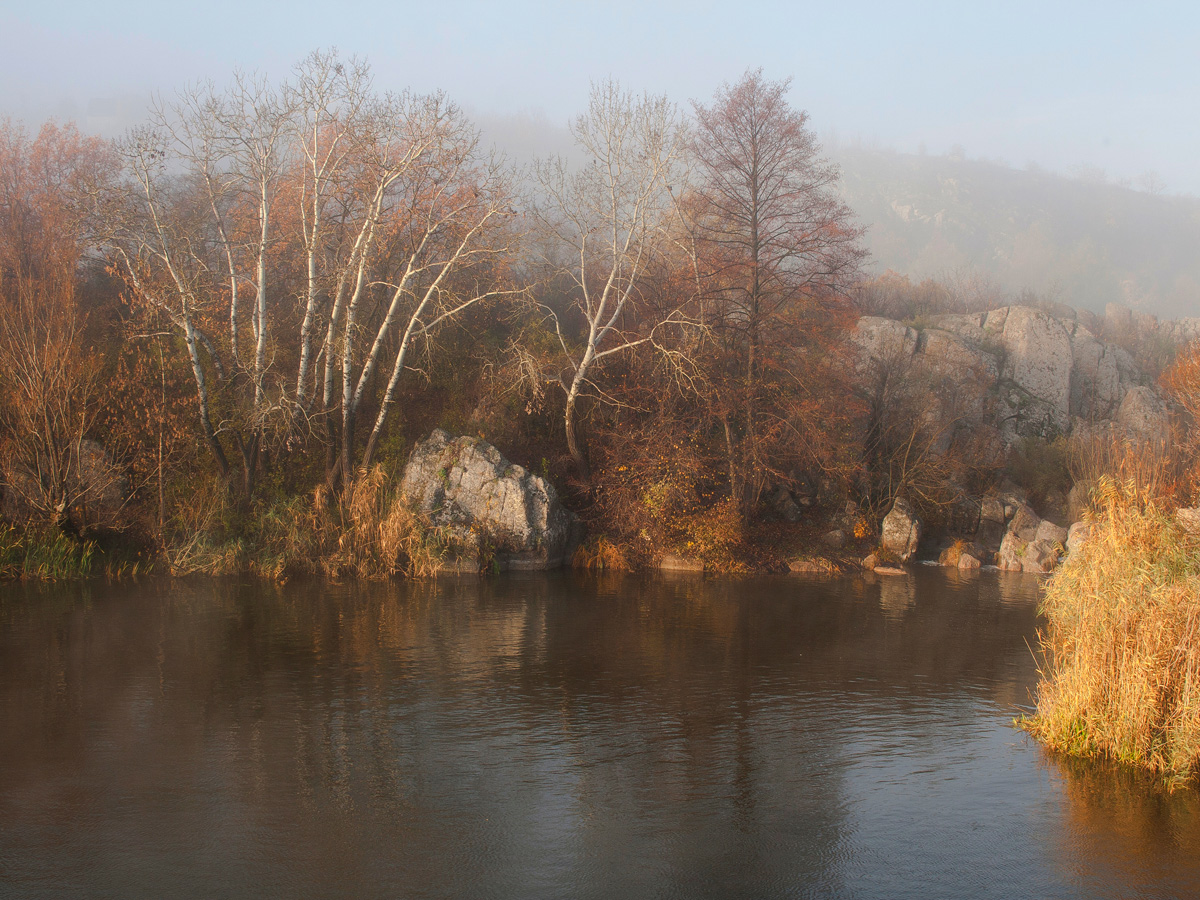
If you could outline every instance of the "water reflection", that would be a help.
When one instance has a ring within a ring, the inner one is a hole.
[[[1132,885],[1190,885],[1198,827],[1192,806],[1154,806],[1145,787],[1123,785],[1083,793],[1007,724],[1033,684],[1036,581],[984,573],[946,579],[936,571],[816,582],[777,578],[721,582],[556,576],[393,585],[266,584],[231,580],[47,589],[7,585],[0,601],[0,892],[23,896],[687,896],[1122,896]],[[1124,819],[1165,822],[1179,837],[1168,847],[1153,826],[1105,827],[1103,810],[1115,804]],[[1144,864],[1098,866],[1094,847]]]

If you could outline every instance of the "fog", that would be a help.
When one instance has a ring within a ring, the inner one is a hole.
[[[791,102],[811,113],[810,123],[830,147],[863,147],[901,155],[986,161],[1013,172],[1033,172],[1167,196],[1200,194],[1200,118],[1200,62],[1192,46],[1200,27],[1200,11],[1190,4],[1160,3],[1123,11],[1075,3],[1018,3],[980,9],[973,4],[824,4],[610,3],[599,5],[463,2],[456,5],[356,2],[333,8],[307,0],[289,5],[283,16],[273,4],[221,0],[181,9],[139,0],[116,0],[107,4],[47,3],[0,12],[0,114],[33,125],[49,117],[75,121],[86,131],[113,138],[140,121],[150,99],[207,77],[221,84],[237,66],[281,78],[310,50],[332,46],[370,60],[378,89],[443,90],[469,112],[488,137],[517,162],[571,149],[565,123],[584,108],[590,82],[612,76],[633,90],[665,93],[685,107],[758,65],[769,78],[792,78]],[[842,165],[877,171],[859,155]],[[882,186],[864,189],[876,200]],[[885,263],[906,266],[902,255]]]

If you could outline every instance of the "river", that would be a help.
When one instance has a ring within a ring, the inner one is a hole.
[[[1054,758],[1011,725],[1036,684],[1037,581],[990,572],[960,575],[924,569],[910,575],[811,581],[784,577],[718,581],[557,575],[381,584],[199,580],[0,586],[0,898],[289,897],[637,898],[642,897],[1101,898],[1200,896],[1200,800],[1193,789],[1166,793],[1152,779],[1107,765]]]

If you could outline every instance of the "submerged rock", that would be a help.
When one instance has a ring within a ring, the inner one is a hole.
[[[561,504],[553,487],[544,479],[507,460],[495,447],[480,439],[468,436],[452,437],[442,429],[435,429],[429,437],[414,447],[404,471],[400,492],[434,525],[449,526],[462,535],[467,554],[493,552],[495,568],[539,570],[559,567],[569,560],[583,534],[578,518]]]
[[[789,573],[799,575],[835,575],[838,571],[837,566],[830,560],[819,557],[813,558],[800,558],[792,560],[788,563]]]
[[[938,562],[943,567],[968,569],[981,567],[983,560],[990,557],[990,553],[985,549],[974,543],[956,542],[941,553]]]
[[[703,573],[705,568],[703,560],[683,557],[672,553],[667,553],[662,556],[659,562],[659,571],[675,573]]]
[[[958,568],[963,570],[972,569],[978,569],[982,567],[982,561],[973,554],[969,552],[964,552],[960,554],[958,562]]]

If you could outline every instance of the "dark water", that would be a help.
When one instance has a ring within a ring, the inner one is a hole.
[[[1193,792],[1164,793],[1152,782],[1103,765],[1070,763],[1048,756],[1009,724],[1035,682],[1036,582],[987,574],[959,581],[926,571],[915,576],[816,583],[784,578],[728,582],[592,580],[567,575],[418,585],[275,585],[222,581],[44,588],[0,584],[0,897],[761,897],[1200,897],[1200,803]]]

